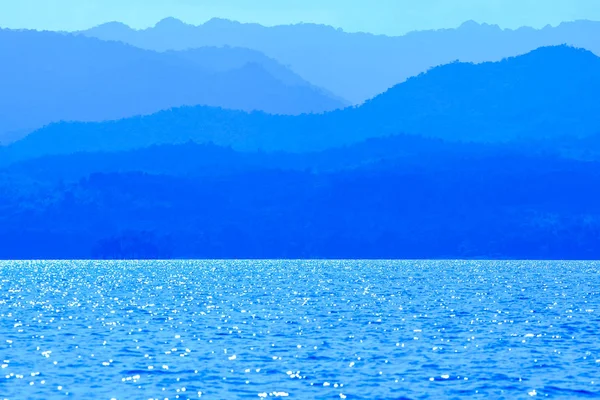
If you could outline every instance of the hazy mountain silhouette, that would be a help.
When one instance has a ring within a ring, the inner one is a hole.
[[[435,66],[458,60],[465,62],[497,61],[507,57],[523,54],[540,47],[565,44],[588,49],[600,55],[600,22],[583,21],[567,22],[555,27],[548,26],[542,29],[522,28],[515,30],[506,30],[494,25],[482,24],[470,21],[455,29],[413,32],[399,37],[391,37],[361,33],[347,33],[329,26],[306,24],[266,27],[256,24],[244,24],[222,19],[213,19],[200,26],[188,25],[174,18],[167,18],[151,28],[137,31],[119,23],[110,23],[82,32],[83,35],[126,42],[138,47],[162,51],[167,50],[179,50],[207,46],[236,46],[258,50],[286,65],[309,81],[355,103],[359,103],[373,97],[394,85]]]
[[[225,72],[240,69],[249,64],[254,64],[259,65],[267,72],[280,81],[289,86],[300,86],[309,85],[309,83],[287,68],[274,60],[257,51],[243,48],[226,47],[204,47],[181,51],[168,51],[167,54],[183,58],[193,62],[204,69],[216,72]]]
[[[396,86],[360,107],[344,109],[318,115],[280,116],[258,112],[250,113],[206,107],[184,107],[147,116],[102,123],[63,123],[51,125],[2,150],[0,154],[5,162],[48,154],[62,154],[80,151],[114,151],[138,148],[158,144],[184,143],[191,140],[200,143],[210,142],[243,150],[282,150],[298,152],[323,149],[358,142],[367,138],[403,134],[421,135],[449,140],[466,140],[493,143],[511,141],[529,142],[542,141],[551,149],[553,141],[582,138],[600,133],[600,103],[596,100],[600,89],[600,58],[587,51],[564,46],[540,48],[525,55],[493,63],[471,64],[455,63],[439,67]]]
[[[261,110],[272,113],[293,114],[331,110],[345,105],[342,101],[311,85],[275,61],[255,51],[230,48],[217,48],[178,52],[158,53],[115,42],[107,42],[81,36],[48,32],[0,30],[0,52],[2,59],[0,66],[0,143],[8,141],[51,122],[63,120],[98,121],[148,114],[173,107],[198,104],[250,111]]]

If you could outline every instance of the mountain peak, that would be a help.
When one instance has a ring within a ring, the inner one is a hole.
[[[561,45],[540,47],[524,55],[515,57],[513,58],[543,58],[549,61],[553,61],[563,63],[580,59],[598,60],[598,57],[592,52],[586,49],[572,46],[570,45],[565,44]]]
[[[240,22],[227,19],[224,18],[214,17],[204,23],[205,26],[224,26],[237,25],[241,25],[241,23]]]
[[[157,23],[156,22],[155,28],[178,28],[184,26],[188,26],[184,22],[176,18],[172,17],[168,17],[161,20]]]
[[[473,20],[469,20],[464,22],[459,26],[459,29],[470,29],[477,28],[481,26],[481,24]]]
[[[112,22],[107,22],[94,27],[88,30],[88,32],[110,32],[114,34],[124,34],[133,29],[129,26],[121,22],[115,21],[110,21]]]
[[[117,21],[112,21],[110,22],[106,22],[95,27],[97,28],[101,28],[103,27],[116,29],[117,28],[130,28],[127,24]]]
[[[493,30],[501,30],[500,26],[496,25],[497,24],[480,23],[473,20],[468,20],[463,23],[459,26],[458,30],[467,31],[473,31],[477,30],[478,32],[482,30],[482,29]]]

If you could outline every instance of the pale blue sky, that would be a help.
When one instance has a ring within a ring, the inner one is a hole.
[[[168,16],[176,17],[190,23],[199,24],[213,17],[227,18],[245,22],[256,22],[267,25],[309,22],[328,24],[349,31],[361,31],[397,35],[416,30],[456,27],[467,20],[496,24],[506,28],[515,28],[524,25],[538,27],[578,19],[600,20],[600,0],[0,0],[0,27],[11,28],[27,28],[57,30],[79,30],[110,21],[120,21],[137,28],[152,26],[159,20]]]

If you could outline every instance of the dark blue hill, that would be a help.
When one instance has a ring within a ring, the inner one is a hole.
[[[428,156],[373,162],[349,168],[317,171],[277,167],[276,163],[260,162],[264,155],[252,154],[253,162],[247,169],[249,154],[238,155],[244,162],[225,171],[212,167],[220,164],[213,159],[189,173],[162,165],[170,174],[138,172],[130,165],[119,171],[109,169],[70,180],[49,179],[47,175],[26,174],[25,170],[0,173],[0,258],[238,258],[480,258],[597,259],[600,255],[600,164],[507,152],[479,156],[470,151],[450,150],[436,163]],[[236,159],[229,149],[215,155]],[[55,159],[48,159],[48,170],[59,164]],[[153,170],[152,166],[137,165],[140,170]]]

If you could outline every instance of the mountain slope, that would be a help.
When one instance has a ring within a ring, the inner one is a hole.
[[[344,32],[327,26],[306,24],[266,27],[256,24],[246,24],[220,19],[213,19],[200,26],[191,26],[171,17],[160,22],[154,27],[137,31],[122,24],[112,23],[96,27],[80,33],[102,39],[122,41],[143,48],[157,50],[179,50],[205,46],[236,46],[257,50],[291,68],[311,83],[324,88],[356,104],[373,97],[398,83],[438,65],[446,64],[455,60],[466,62],[498,61],[504,58],[526,53],[540,47],[565,44],[588,49],[600,55],[600,43],[596,39],[600,34],[600,22],[576,21],[541,29],[523,28],[515,30],[504,30],[494,25],[480,24],[470,21],[455,29],[415,32],[399,37]]]
[[[545,147],[551,149],[554,143],[600,134],[600,103],[596,100],[600,89],[600,59],[588,51],[560,46],[539,49],[526,55],[496,63],[472,64],[455,63],[439,67],[399,85],[362,106],[317,115],[283,116],[200,107],[185,107],[157,113],[152,115],[102,123],[63,123],[51,125],[2,150],[0,156],[4,163],[47,154],[64,154],[80,151],[118,151],[160,144],[184,143],[191,140],[200,143],[210,142],[243,150],[285,150],[295,152],[323,149],[358,142],[371,137],[379,137],[406,133],[452,140],[469,140],[483,142],[543,142]]]
[[[342,102],[329,96],[321,90],[312,86],[276,62],[254,52],[231,49],[213,49],[205,51],[158,53],[115,42],[105,42],[92,38],[47,32],[0,30],[0,53],[4,56],[0,67],[0,143],[3,133],[25,132],[55,121],[65,120],[100,121],[153,113],[160,110],[185,105],[205,105],[244,110],[261,110],[272,113],[293,114],[331,110],[343,106]]]
[[[475,64],[454,63],[434,69],[416,78],[412,78],[370,101],[358,110],[362,120],[369,121],[390,119],[389,115],[394,115],[391,124],[397,123],[405,131],[416,134],[443,136],[455,139],[499,141],[498,140],[553,138],[561,135],[578,136],[600,133],[600,125],[596,117],[600,111],[600,103],[597,99],[597,94],[600,90],[600,58],[589,51],[563,46],[541,48],[522,56],[506,59],[500,62]]]
[[[310,84],[288,69],[274,60],[257,51],[244,48],[224,46],[226,47],[204,47],[178,51],[168,51],[164,53],[174,56],[180,57],[192,62],[202,68],[214,72],[225,72],[239,69],[248,64],[253,64],[260,65],[264,70],[283,83],[288,86],[308,86]]]

